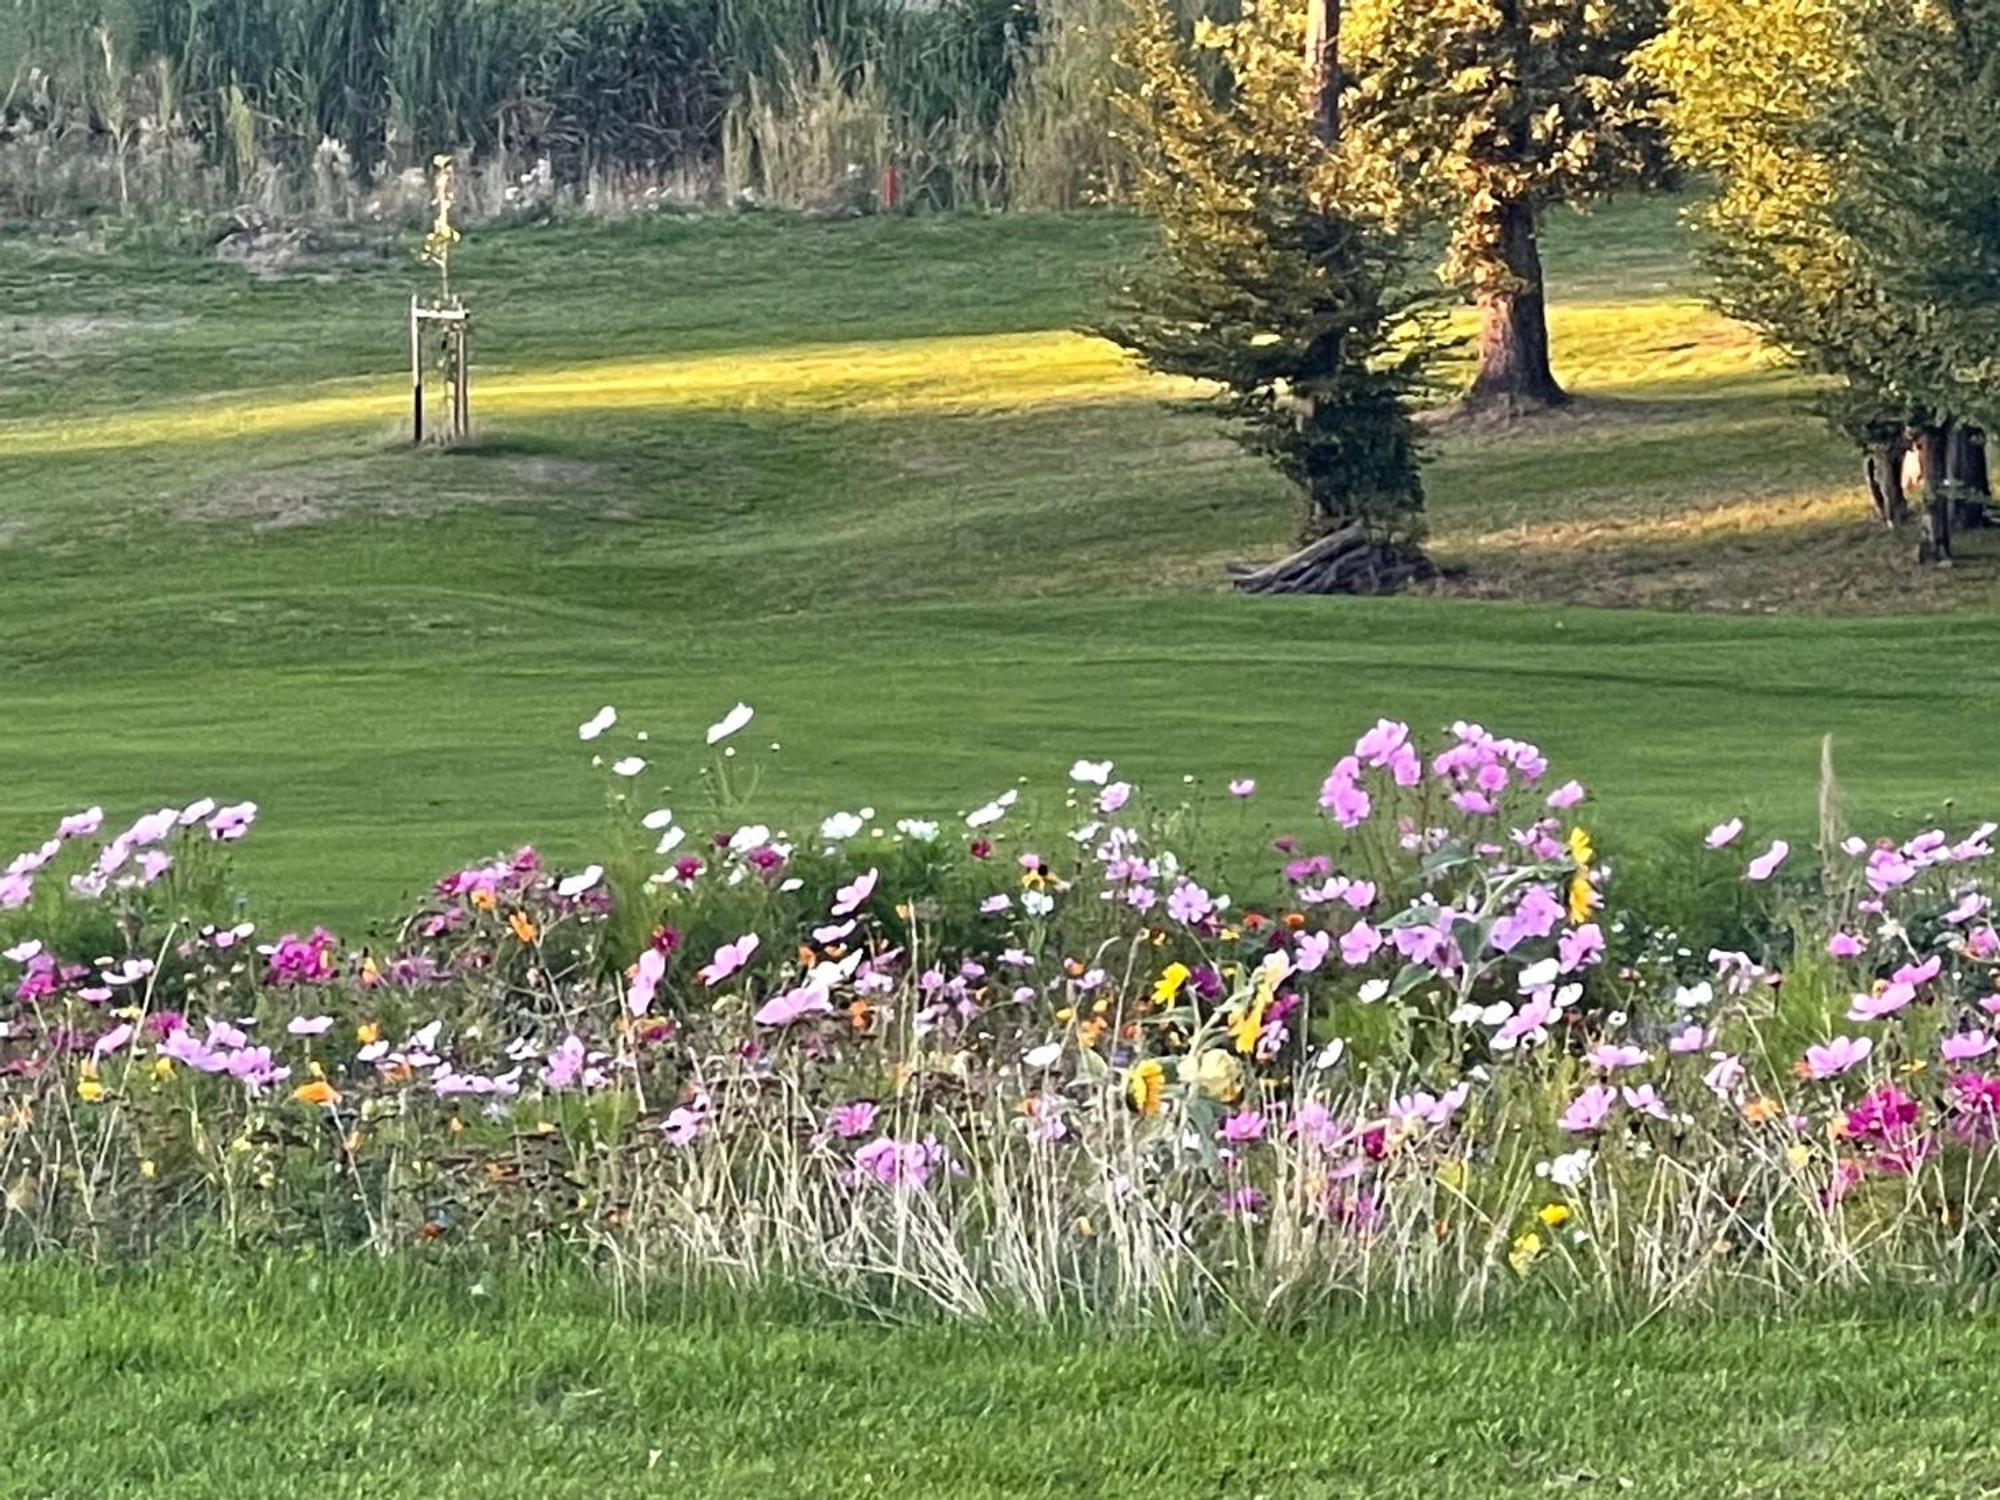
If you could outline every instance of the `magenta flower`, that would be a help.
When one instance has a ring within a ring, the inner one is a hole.
[[[1857,1039],[1839,1035],[1826,1043],[1808,1048],[1805,1057],[1809,1076],[1816,1080],[1824,1080],[1838,1076],[1861,1064],[1872,1054],[1873,1040],[1865,1037]]]
[[[1570,1104],[1560,1119],[1560,1128],[1567,1133],[1590,1133],[1602,1128],[1619,1099],[1615,1089],[1599,1084],[1593,1084],[1582,1091]]]

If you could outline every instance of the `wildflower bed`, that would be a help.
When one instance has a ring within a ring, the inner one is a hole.
[[[1591,838],[1589,794],[1528,744],[1461,721],[1429,748],[1385,719],[1331,766],[1311,814],[1273,842],[1269,872],[1231,895],[1206,850],[1259,791],[1243,776],[1219,800],[1145,794],[1107,761],[1076,760],[1059,806],[1004,788],[956,825],[843,809],[790,833],[754,820],[753,710],[740,703],[707,731],[706,827],[654,803],[655,744],[607,706],[576,731],[605,781],[610,827],[600,863],[555,871],[530,848],[450,875],[379,944],[344,944],[326,929],[264,934],[231,890],[226,854],[255,828],[255,804],[163,806],[116,832],[98,807],[67,816],[0,876],[11,1007],[0,1042],[0,1246],[114,1258],[198,1246],[408,1249],[609,1265],[644,1282],[800,1288],[879,1312],[1192,1325],[1293,1321],[1335,1306],[1464,1319],[1525,1301],[1627,1309],[1779,1307],[1884,1281],[1942,1291],[1977,1284],[1994,1263],[2000,947],[1982,885],[1994,824],[1868,841],[1840,830],[1833,785],[1816,858],[1727,818],[1709,834],[1694,931]]]

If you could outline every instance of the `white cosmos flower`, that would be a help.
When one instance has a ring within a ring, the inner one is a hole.
[[[965,821],[968,827],[975,829],[986,827],[998,821],[1005,815],[1008,803],[1000,800],[996,800],[984,805],[966,816]]]
[[[1048,1042],[1028,1051],[1023,1058],[1024,1064],[1030,1068],[1041,1069],[1051,1067],[1061,1059],[1062,1047],[1059,1042]]]
[[[1522,969],[1518,977],[1518,987],[1524,993],[1552,987],[1560,976],[1560,965],[1557,958],[1551,957]]]
[[[1376,978],[1363,983],[1357,991],[1357,997],[1363,1004],[1372,1004],[1384,998],[1389,993],[1390,983],[1387,979]]]
[[[1557,1156],[1549,1161],[1537,1164],[1536,1173],[1560,1187],[1572,1189],[1581,1185],[1588,1177],[1593,1160],[1593,1152],[1586,1147]]]
[[[771,830],[767,825],[753,824],[740,827],[731,837],[727,847],[732,853],[746,853],[760,848],[770,842]]]
[[[1336,1037],[1327,1043],[1315,1058],[1314,1065],[1315,1070],[1324,1070],[1336,1066],[1344,1056],[1346,1045],[1344,1039]]]
[[[933,821],[907,818],[897,821],[896,829],[907,837],[920,842],[933,842],[939,833],[939,825]]]
[[[1703,1008],[1713,1001],[1714,991],[1711,983],[1705,980],[1692,987],[1678,987],[1674,999],[1676,1007],[1683,1010],[1694,1010]]]
[[[1021,901],[1022,908],[1032,916],[1040,917],[1048,915],[1054,908],[1054,899],[1044,892],[1031,890],[1023,893]]]
[[[557,886],[558,895],[565,898],[573,898],[586,892],[596,886],[603,876],[603,870],[600,865],[592,864],[576,874],[565,878]]]
[[[634,777],[645,770],[647,763],[642,757],[630,756],[619,760],[612,765],[611,769],[614,774],[623,777]]]
[[[709,745],[714,745],[736,733],[749,724],[754,716],[754,710],[739,701],[723,718],[708,728],[706,740]]]
[[[656,853],[663,854],[670,852],[681,844],[686,836],[686,829],[674,825],[664,831],[656,846]]]
[[[673,824],[673,812],[667,808],[661,808],[648,813],[642,820],[642,826],[649,831],[658,831]]]
[[[1113,761],[1109,759],[1096,763],[1085,759],[1078,759],[1073,765],[1070,771],[1070,778],[1078,783],[1102,786],[1109,780],[1113,767]]]
[[[602,708],[589,720],[578,727],[578,739],[588,742],[598,738],[617,722],[617,713],[614,707],[607,705]]]
[[[864,827],[864,816],[842,811],[828,816],[820,824],[820,836],[830,842],[842,842],[857,836]]]

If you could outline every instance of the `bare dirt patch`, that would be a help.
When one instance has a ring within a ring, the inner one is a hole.
[[[72,360],[131,333],[165,331],[187,321],[180,318],[143,319],[78,313],[16,316],[0,320],[0,367],[59,363]]]

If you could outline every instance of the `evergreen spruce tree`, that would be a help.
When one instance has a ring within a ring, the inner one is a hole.
[[[1420,455],[1409,401],[1436,346],[1427,313],[1435,297],[1412,286],[1407,246],[1384,226],[1386,205],[1371,199],[1339,136],[1339,0],[1248,0],[1236,22],[1198,25],[1191,40],[1161,6],[1134,24],[1120,50],[1131,84],[1120,98],[1137,171],[1135,199],[1157,224],[1160,249],[1116,297],[1113,314],[1098,331],[1131,350],[1151,369],[1210,383],[1210,401],[1244,439],[1299,487],[1306,498],[1305,551],[1273,567],[1239,575],[1238,586],[1257,592],[1382,591],[1424,574]]]

